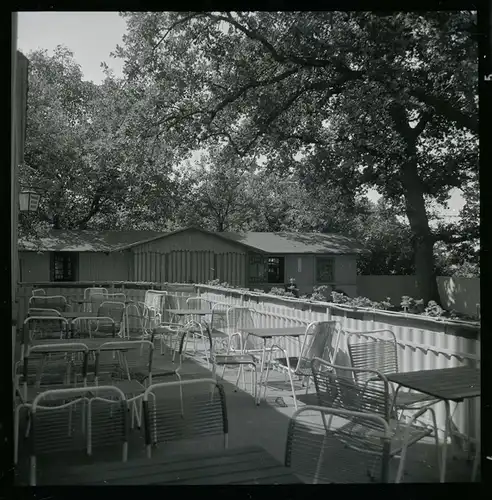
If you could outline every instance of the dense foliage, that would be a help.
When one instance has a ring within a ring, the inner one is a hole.
[[[51,58],[42,50],[28,55],[31,62],[26,162],[24,177],[35,183],[46,181],[52,187],[41,208],[41,220],[55,228],[144,228],[162,230],[196,224],[215,231],[335,231],[356,237],[373,252],[359,261],[359,272],[367,274],[417,274],[422,299],[438,301],[435,274],[478,265],[477,64],[475,13],[462,11],[382,14],[363,12],[156,12],[123,13],[129,29],[115,55],[124,59],[124,78],[117,78],[108,71],[101,86],[83,81],[81,70],[67,50],[59,48]],[[446,224],[431,225],[431,202],[445,204],[451,188],[461,188],[466,199],[461,226]],[[369,188],[376,188],[384,197],[376,206],[364,198]],[[204,152],[196,165],[186,163],[197,150]]]

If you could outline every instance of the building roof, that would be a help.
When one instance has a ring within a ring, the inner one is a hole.
[[[217,232],[213,233],[196,227],[190,227],[180,230],[166,233],[153,231],[71,231],[65,230],[51,231],[49,235],[36,241],[19,240],[19,250],[30,251],[76,251],[107,252],[123,250],[189,230],[197,230],[240,245],[254,251],[272,254],[356,254],[365,252],[364,248],[353,239],[342,235],[325,233],[253,232],[236,233],[232,232]]]
[[[320,233],[264,232],[250,232],[240,233],[226,232],[222,234],[229,239],[237,242],[257,249],[263,252],[273,254],[293,254],[308,253],[331,254],[356,254],[366,251],[362,246],[353,239],[339,234],[329,233]]]
[[[117,250],[121,247],[126,247],[127,245],[165,234],[160,232],[143,230],[99,231],[93,231],[87,230],[83,231],[53,230],[47,236],[34,240],[19,239],[19,250],[30,251],[49,251],[98,252],[108,252]]]

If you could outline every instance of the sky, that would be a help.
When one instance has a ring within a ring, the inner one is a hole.
[[[117,76],[122,75],[122,60],[110,58],[110,53],[115,49],[117,44],[122,44],[122,37],[126,31],[126,22],[115,12],[18,12],[18,49],[24,53],[41,48],[51,51],[58,45],[64,45],[74,53],[74,58],[81,66],[85,79],[99,84],[104,76],[100,66],[104,60]],[[464,203],[459,190],[453,190],[447,209],[439,210],[443,217],[452,222]],[[372,189],[367,197],[376,202],[380,195]]]

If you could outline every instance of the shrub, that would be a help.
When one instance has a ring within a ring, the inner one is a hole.
[[[424,303],[423,299],[416,300],[411,297],[407,296],[403,296],[400,304],[404,312],[415,314],[422,314],[424,311]]]
[[[282,288],[276,287],[272,287],[270,291],[267,293],[274,295],[289,297],[295,297],[293,293]]]

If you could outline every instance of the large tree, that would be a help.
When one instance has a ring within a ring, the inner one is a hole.
[[[265,154],[270,168],[290,172],[300,166],[295,157],[304,156],[301,173],[308,182],[330,181],[349,194],[361,192],[375,186],[395,208],[408,218],[413,240],[415,267],[422,298],[439,300],[434,271],[433,244],[441,238],[449,238],[449,230],[433,232],[429,226],[427,201],[445,202],[450,189],[465,184],[477,172],[477,63],[475,14],[468,12],[400,13],[388,15],[368,13],[276,12],[194,12],[188,13],[126,13],[128,32],[116,55],[125,58],[125,72],[129,81],[145,84],[150,90],[146,105],[150,110],[160,106],[154,121],[154,131],[195,149],[225,138],[240,156]]]
[[[29,53],[30,62],[25,164],[20,170],[21,183],[41,187],[45,191],[38,215],[38,227],[61,229],[107,229],[141,227],[161,229],[171,213],[179,193],[177,176],[173,172],[174,152],[155,136],[147,134],[153,115],[140,105],[145,89],[137,85],[131,85],[107,71],[104,81],[99,85],[84,80],[81,69],[68,49],[59,46],[51,56],[45,49]],[[21,233],[32,226],[35,218],[22,217]]]

